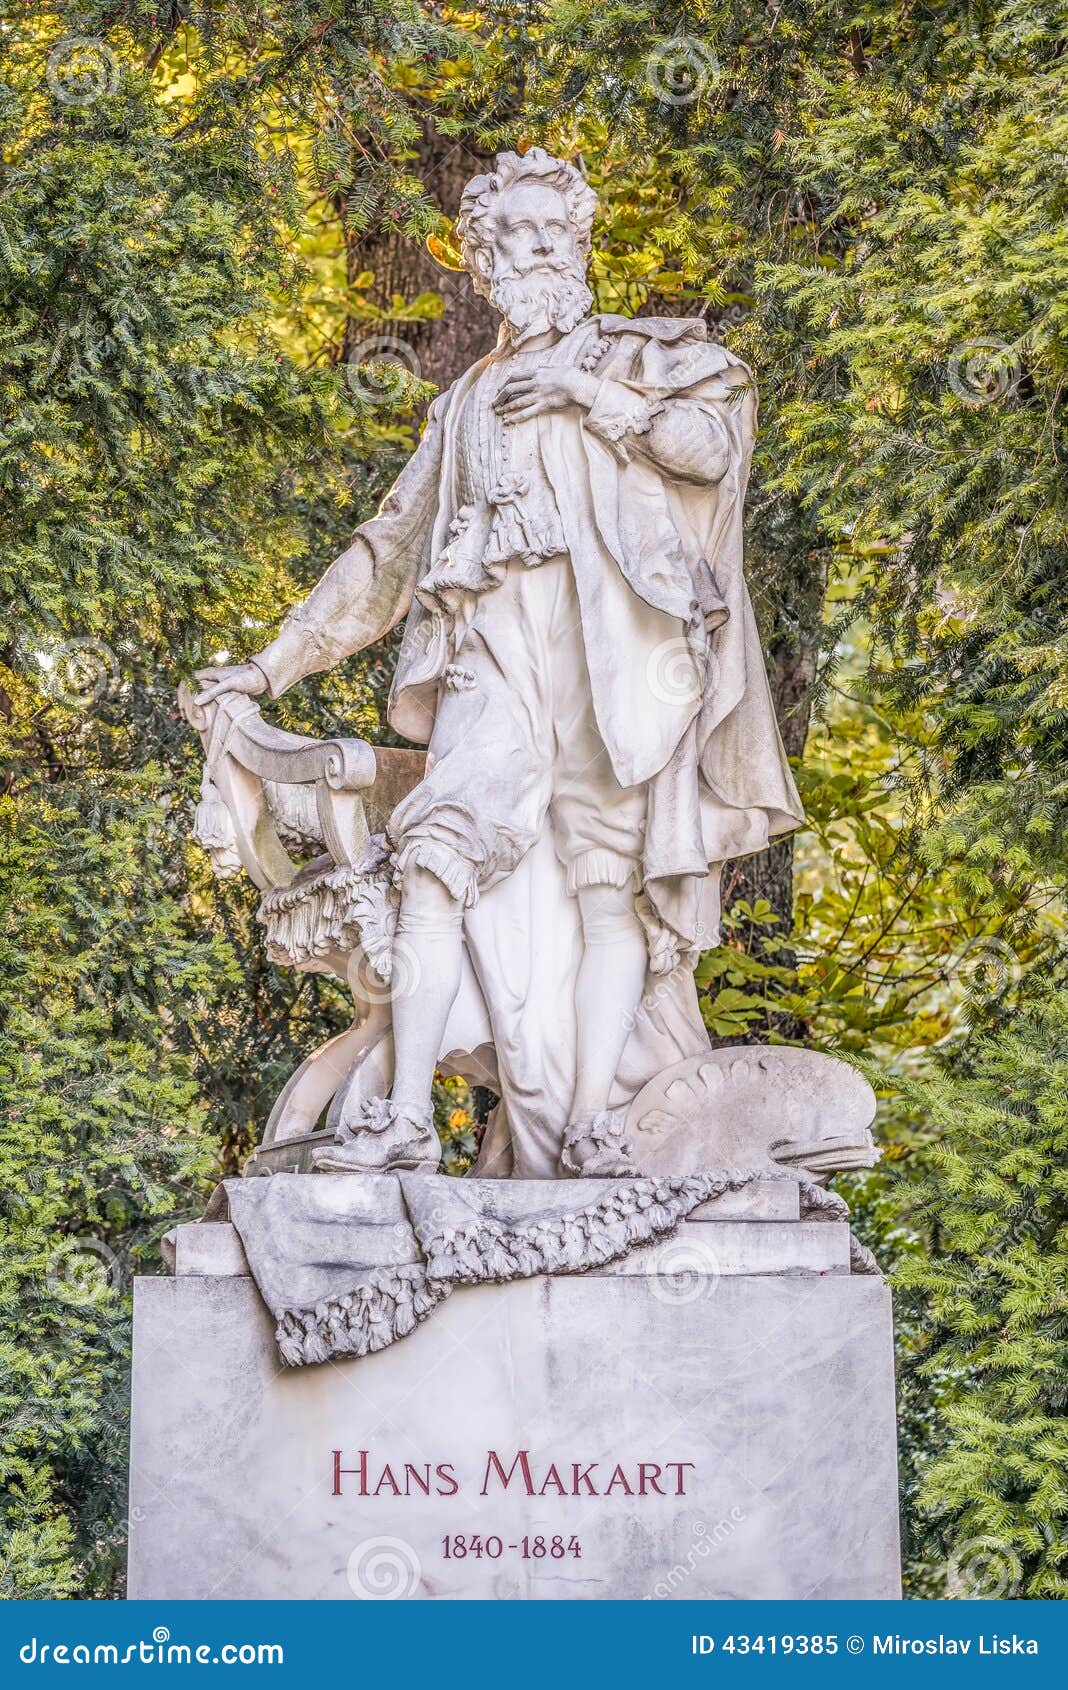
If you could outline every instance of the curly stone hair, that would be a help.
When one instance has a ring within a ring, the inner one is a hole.
[[[492,203],[497,196],[522,183],[538,182],[558,190],[564,198],[575,234],[577,249],[585,264],[590,252],[592,224],[598,200],[582,174],[573,164],[549,154],[543,149],[535,147],[522,155],[510,151],[497,154],[494,172],[474,177],[467,185],[461,199],[457,226],[464,265],[471,276],[476,292],[486,299],[491,297],[489,282],[476,265],[476,253],[490,250],[492,241],[491,217]]]

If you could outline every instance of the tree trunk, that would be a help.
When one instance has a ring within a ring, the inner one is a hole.
[[[414,323],[388,319],[381,327],[349,318],[344,334],[344,360],[359,359],[359,343],[385,332],[407,342],[414,352],[417,375],[443,389],[495,344],[499,319],[488,303],[476,295],[467,274],[442,269],[423,244],[395,231],[378,231],[346,236],[347,272],[350,284],[368,270],[376,277],[368,297],[387,313],[397,295],[407,303],[426,291],[440,294],[446,303],[442,317]],[[463,188],[471,177],[492,167],[493,157],[441,136],[427,123],[411,168],[450,219],[456,217]]]
[[[800,760],[806,743],[819,656],[829,552],[817,542],[804,511],[790,512],[786,545],[780,533],[765,553],[759,516],[749,542],[748,575],[760,625],[773,703],[788,756]],[[780,918],[779,931],[785,936],[791,931],[793,911],[793,836],[787,836],[764,851],[729,865],[724,876],[724,909],[743,899],[753,905],[758,898],[766,899]]]

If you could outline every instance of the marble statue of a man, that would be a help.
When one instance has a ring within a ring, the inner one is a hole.
[[[467,185],[459,222],[465,268],[503,317],[498,345],[434,402],[422,440],[384,503],[252,663],[201,671],[201,703],[229,690],[275,695],[373,643],[408,615],[388,711],[393,727],[429,749],[426,776],[390,815],[385,843],[400,904],[395,937],[413,961],[392,993],[395,1071],[390,1097],[365,1103],[363,1125],[336,1166],[434,1168],[439,1158],[430,1105],[434,1069],[450,1048],[450,1021],[463,994],[478,998],[490,1031],[491,1071],[501,1098],[475,1172],[529,1177],[626,1175],[634,1169],[622,1126],[624,1105],[649,1078],[708,1047],[691,974],[699,951],[716,940],[721,863],[756,850],[803,819],[773,712],[757,629],[741,571],[742,506],[755,426],[755,402],[747,369],[707,337],[701,321],[591,315],[585,274],[596,198],[577,168],[536,149],[499,155],[495,170]]]

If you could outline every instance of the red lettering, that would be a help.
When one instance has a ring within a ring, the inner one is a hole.
[[[347,1475],[353,1475],[359,1478],[359,1494],[367,1496],[367,1466],[368,1452],[364,1450],[359,1451],[359,1466],[355,1468],[346,1468],[341,1465],[343,1451],[335,1449],[332,1453],[333,1459],[333,1477],[332,1496],[342,1496],[341,1478]]]
[[[661,1467],[657,1464],[640,1463],[639,1468],[639,1495],[645,1495],[647,1482],[656,1494],[665,1495],[658,1482],[661,1471]],[[653,1475],[650,1479],[646,1479],[647,1473]]]
[[[554,1486],[557,1494],[562,1495],[567,1494],[566,1489],[554,1463],[550,1463],[545,1478],[538,1494],[543,1496],[550,1485]]]
[[[436,1476],[440,1482],[437,1487],[437,1494],[445,1496],[458,1494],[459,1486],[451,1463],[443,1463],[437,1465],[435,1469]]]
[[[411,1495],[410,1486],[414,1483],[426,1496],[430,1496],[430,1464],[427,1463],[422,1474],[411,1464],[405,1463],[404,1471],[405,1475],[405,1495]]]
[[[500,1458],[494,1450],[489,1451],[480,1494],[484,1496],[488,1494],[488,1486],[491,1472],[495,1472],[501,1483],[502,1488],[506,1489],[518,1466],[520,1470],[526,1494],[531,1497],[534,1492],[528,1453],[525,1449],[518,1452],[506,1475]]]
[[[378,1483],[373,1494],[378,1496],[387,1482],[393,1496],[401,1496],[401,1491],[388,1463],[384,1467]]]
[[[695,1469],[696,1464],[692,1462],[665,1463],[664,1472],[674,1469],[676,1476],[676,1488],[674,1494],[680,1496],[685,1495],[685,1482],[683,1476],[683,1470],[687,1468]]]

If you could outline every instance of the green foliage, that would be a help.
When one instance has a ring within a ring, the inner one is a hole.
[[[158,96],[127,32],[89,62],[105,73],[99,96],[83,101],[57,21],[6,28],[0,98],[0,288],[5,326],[0,342],[0,573],[9,610],[0,723],[6,769],[0,954],[3,1266],[0,1270],[0,1510],[6,1595],[114,1593],[122,1587],[130,1287],[134,1271],[158,1271],[158,1236],[178,1215],[195,1215],[214,1173],[232,1167],[304,1042],[311,998],[267,969],[255,940],[247,891],[210,891],[203,861],[187,849],[195,759],[174,707],[176,681],[236,630],[254,647],[309,551],[337,543],[345,507],[369,476],[348,471],[350,416],[340,405],[334,372],[302,369],[272,331],[272,317],[297,277],[282,237],[278,160],[249,146],[231,109],[227,136]],[[245,971],[262,984],[249,1016]],[[104,9],[80,8],[82,32]]]
[[[190,1215],[207,1168],[204,1111],[189,1057],[181,1053],[183,1026],[195,1018],[220,961],[215,943],[192,930],[165,861],[145,850],[146,828],[163,820],[153,793],[162,772],[151,767],[126,780],[38,795],[34,814],[8,796],[0,805],[0,905],[6,913],[0,951],[0,997],[9,1006],[0,1061],[0,1182],[5,1249],[0,1254],[0,1485],[8,1543],[2,1571],[5,1595],[106,1592],[121,1561],[130,1277],[151,1262],[161,1233],[176,1213]]]
[[[695,981],[701,995],[704,1020],[710,1032],[720,1038],[744,1036],[774,1018],[784,1003],[783,988],[796,985],[796,971],[774,960],[781,954],[777,930],[781,920],[766,899],[759,899],[753,904],[741,899],[725,913],[722,923],[724,943],[702,957],[695,972]]]
[[[872,0],[860,5],[618,4],[565,0],[539,9],[538,58],[525,94],[563,143],[579,140],[608,207],[595,264],[602,297],[620,307],[703,308],[757,370],[763,407],[749,515],[749,571],[788,731],[792,698],[807,711],[803,661],[813,612],[825,622],[814,722],[800,773],[811,829],[798,840],[794,929],[740,904],[699,974],[710,1028],[719,1036],[799,1037],[867,1059],[883,1099],[884,1171],[855,1186],[858,1227],[887,1264],[941,1260],[938,1202],[957,1203],[937,1153],[960,1085],[963,1109],[998,1099],[992,1072],[959,1077],[976,1029],[1001,1026],[1048,987],[1062,947],[1066,825],[1064,388],[1065,202],[1064,3],[1021,0],[901,9]],[[940,1558],[969,1531],[995,1535],[1007,1520],[970,1509],[981,1464],[951,1479],[954,1459],[977,1442],[968,1361],[947,1341],[927,1373],[906,1370],[901,1441],[911,1590],[929,1595],[941,1588]],[[910,1278],[897,1307],[903,1357],[924,1343],[931,1316],[922,1280]],[[1031,1328],[1012,1350],[1020,1391],[1040,1391],[1048,1360]],[[1031,1525],[1049,1545],[1063,1542],[1063,1512],[1047,1482],[1033,1489]],[[988,1144],[963,1136],[957,1153],[972,1179],[958,1199],[980,1211]],[[1023,1587],[1051,1594],[1056,1581],[1010,1533],[1005,1553],[1024,1557]],[[960,1274],[980,1273],[988,1235],[979,1226],[959,1247]],[[942,1089],[942,1110],[907,1081],[922,1073]],[[942,1507],[937,1530],[913,1504],[919,1492]],[[1034,1153],[1053,1182],[1056,1147],[1038,1141]],[[1033,1247],[1055,1275],[1056,1248],[1045,1236]],[[1046,1427],[1049,1467],[1064,1454]],[[950,1465],[928,1465],[937,1438]],[[917,1178],[931,1203],[912,1207]]]
[[[923,1380],[952,1378],[956,1388],[941,1395],[919,1490],[919,1502],[950,1565],[956,1594],[1065,1598],[1068,1594],[1068,1062],[1068,992],[1061,989],[998,1035],[977,1040],[953,1078],[937,1077],[911,1087],[910,1102],[925,1117],[933,1136],[923,1177],[909,1200],[915,1222],[932,1241],[931,1251],[912,1255],[898,1273],[901,1286],[923,1293],[929,1321],[915,1337],[910,1369]]]
[[[883,698],[938,714],[938,729],[910,781],[910,817],[925,832],[916,854],[927,869],[952,866],[963,897],[1005,903],[1037,870],[1059,870],[1064,829],[1065,627],[1062,585],[1067,505],[1058,444],[1064,439],[1067,115],[1064,109],[1061,52],[1068,14],[1062,3],[970,6],[966,32],[946,9],[940,29],[902,29],[885,9],[870,5],[857,15],[864,34],[864,75],[837,65],[815,85],[788,144],[804,191],[826,208],[807,257],[773,259],[758,269],[758,285],[792,314],[810,349],[810,377],[781,410],[784,452],[776,484],[818,506],[821,524],[840,544],[884,558],[867,591],[878,639],[894,666],[877,677]]]
[[[435,1124],[442,1143],[442,1171],[451,1175],[461,1175],[467,1172],[475,1159],[480,1139],[480,1126],[475,1117],[473,1092],[467,1083],[459,1079],[438,1077],[434,1082],[433,1097]]]

